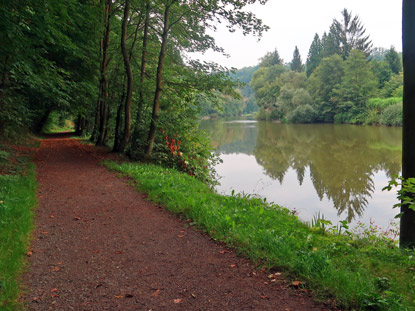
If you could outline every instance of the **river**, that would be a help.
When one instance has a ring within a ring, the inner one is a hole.
[[[216,166],[220,184],[216,189],[219,193],[230,194],[232,190],[256,195],[298,212],[299,218],[308,222],[319,213],[335,224],[340,220],[346,220],[354,225],[358,220],[367,224],[372,221],[386,230],[399,210],[391,208],[397,201],[395,188],[392,192],[382,191],[392,176],[401,173],[401,145],[402,137],[401,128],[387,127],[322,124],[282,124],[264,121],[244,120],[205,120],[200,123],[200,128],[207,131],[211,138],[213,144],[223,162]]]

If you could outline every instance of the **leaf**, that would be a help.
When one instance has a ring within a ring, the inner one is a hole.
[[[182,299],[180,298],[175,299],[173,300],[175,304],[181,303],[182,301]]]
[[[155,292],[150,296],[156,297],[154,296],[159,296],[159,295],[161,291],[162,290],[159,289],[155,290]]]
[[[51,293],[56,292],[59,290],[56,288],[52,288],[54,289],[51,289],[50,293],[51,291]]]

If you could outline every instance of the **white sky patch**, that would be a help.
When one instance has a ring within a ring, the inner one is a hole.
[[[258,4],[248,6],[247,10],[255,13],[257,17],[262,19],[264,23],[270,27],[269,31],[265,33],[260,41],[252,36],[243,36],[241,32],[229,33],[224,24],[218,26],[218,31],[212,34],[219,46],[223,47],[231,57],[227,58],[218,53],[208,52],[204,55],[196,54],[192,56],[207,61],[214,61],[223,66],[239,68],[256,65],[259,58],[269,51],[277,49],[284,62],[290,62],[296,45],[297,45],[304,63],[306,59],[310,45],[316,32],[321,36],[324,32],[328,32],[330,26],[334,18],[341,20],[341,12],[345,7],[355,15],[359,15],[360,19],[371,39],[374,47],[380,47],[389,48],[392,44],[398,52],[402,50],[402,1],[394,0],[317,0],[313,1],[307,0],[269,0],[267,4],[263,6]]]

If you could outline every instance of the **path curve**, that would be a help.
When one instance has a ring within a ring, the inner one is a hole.
[[[29,270],[24,276],[27,292],[24,298],[29,310],[245,310],[272,310],[277,311],[332,310],[326,306],[314,303],[309,292],[291,289],[288,283],[278,277],[274,280],[269,278],[266,272],[256,271],[253,264],[211,240],[206,236],[187,226],[185,222],[161,208],[145,200],[145,195],[138,193],[126,178],[121,178],[97,163],[110,155],[92,146],[81,144],[73,139],[58,136],[44,139],[35,156],[39,186],[38,192],[39,206],[37,212],[37,223],[29,255]]]

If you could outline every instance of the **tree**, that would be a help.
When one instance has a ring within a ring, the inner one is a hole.
[[[173,44],[172,51],[176,55],[175,60],[182,63],[180,70],[184,73],[189,73],[181,58],[181,54],[187,52],[204,52],[209,49],[221,52],[224,50],[217,46],[213,38],[206,33],[207,29],[216,29],[212,22],[220,19],[227,22],[227,27],[232,31],[237,27],[241,29],[244,35],[249,34],[260,35],[269,28],[263,25],[261,20],[256,18],[251,12],[244,11],[244,6],[257,2],[249,0],[242,1],[238,0],[204,1],[184,2],[176,0],[171,0],[167,1],[162,1],[158,4],[157,8],[163,24],[159,26],[159,34],[160,46],[156,77],[156,89],[154,95],[150,128],[148,134],[146,152],[146,156],[151,156],[154,144],[161,100],[161,96],[163,92],[163,82],[164,64],[169,43]],[[203,78],[211,66],[202,65],[198,62],[192,62],[191,65],[195,65],[195,69]],[[216,82],[215,87],[224,88],[218,85],[219,81],[218,77],[223,77],[222,82],[227,79],[222,75],[210,74],[211,80]],[[208,88],[212,89],[214,85],[210,82]],[[224,83],[225,88],[230,84]],[[211,72],[217,71],[217,68]]]
[[[372,59],[370,63],[372,67],[372,71],[375,75],[377,79],[378,83],[378,88],[381,89],[384,87],[385,83],[389,81],[391,79],[392,73],[392,72],[388,63],[382,60],[383,61],[375,60],[377,59]]]
[[[334,118],[337,112],[338,99],[336,96],[336,90],[340,87],[344,74],[344,62],[341,56],[337,55],[333,55],[323,59],[320,64],[309,78],[308,89],[315,101],[315,108],[317,112],[317,120],[330,123],[334,121]]]
[[[297,46],[295,46],[295,49],[293,53],[293,58],[290,65],[291,69],[292,70],[298,72],[302,72],[304,67],[302,63],[301,56],[300,54]]]
[[[401,59],[400,58],[393,45],[391,47],[387,52],[385,55],[385,61],[389,64],[390,68],[393,73],[398,74],[402,69]]]
[[[376,80],[371,70],[370,65],[367,61],[364,53],[357,50],[352,50],[349,55],[344,64],[344,75],[340,86],[336,91],[335,97],[338,97],[337,104],[338,109],[335,121],[342,123],[363,123],[364,119],[364,114],[366,107],[366,102],[371,95],[373,95],[376,85]]]
[[[352,12],[348,12],[346,8],[342,12],[342,20],[340,21],[334,19],[331,29],[330,29],[334,36],[336,40],[340,45],[341,55],[345,60],[350,53],[352,49],[355,49],[361,51],[368,57],[371,53],[372,43],[370,39],[369,40],[369,35],[365,35],[366,30],[362,24],[358,15],[352,17]]]
[[[415,178],[415,125],[415,36],[415,20],[413,17],[415,13],[415,1],[403,0],[403,24],[402,28],[403,32],[403,60],[404,82],[403,107],[403,131],[402,154],[402,175],[404,179]],[[401,208],[400,233],[400,246],[403,247],[415,248],[415,211],[409,208],[408,204],[404,204]]]
[[[108,107],[108,87],[107,70],[109,62],[108,57],[108,53],[111,31],[111,12],[112,0],[106,0],[105,3],[104,34],[101,43],[101,55],[102,53],[100,71],[99,92],[97,105],[95,117],[94,128],[91,138],[92,142],[96,139],[96,145],[105,145],[105,133],[107,125]]]
[[[309,49],[309,50],[306,63],[306,74],[308,78],[320,63],[321,62],[323,49],[321,41],[318,34],[316,33],[314,37],[313,41]]]
[[[124,12],[122,24],[121,41],[121,45],[122,53],[127,79],[127,87],[125,100],[124,107],[125,110],[124,115],[124,130],[122,138],[117,151],[124,151],[129,141],[131,133],[131,106],[133,87],[133,76],[131,67],[130,58],[128,54],[126,46],[127,30],[127,25],[129,16],[130,6],[130,0],[125,0]]]
[[[341,52],[340,43],[335,33],[335,29],[333,25],[332,25],[328,34],[324,33],[322,39],[322,54],[323,58],[329,57],[333,55],[341,55]]]
[[[283,63],[283,59],[281,59],[277,50],[276,48],[273,52],[268,52],[261,58],[260,59],[259,67],[270,67],[276,65],[282,65]]]

